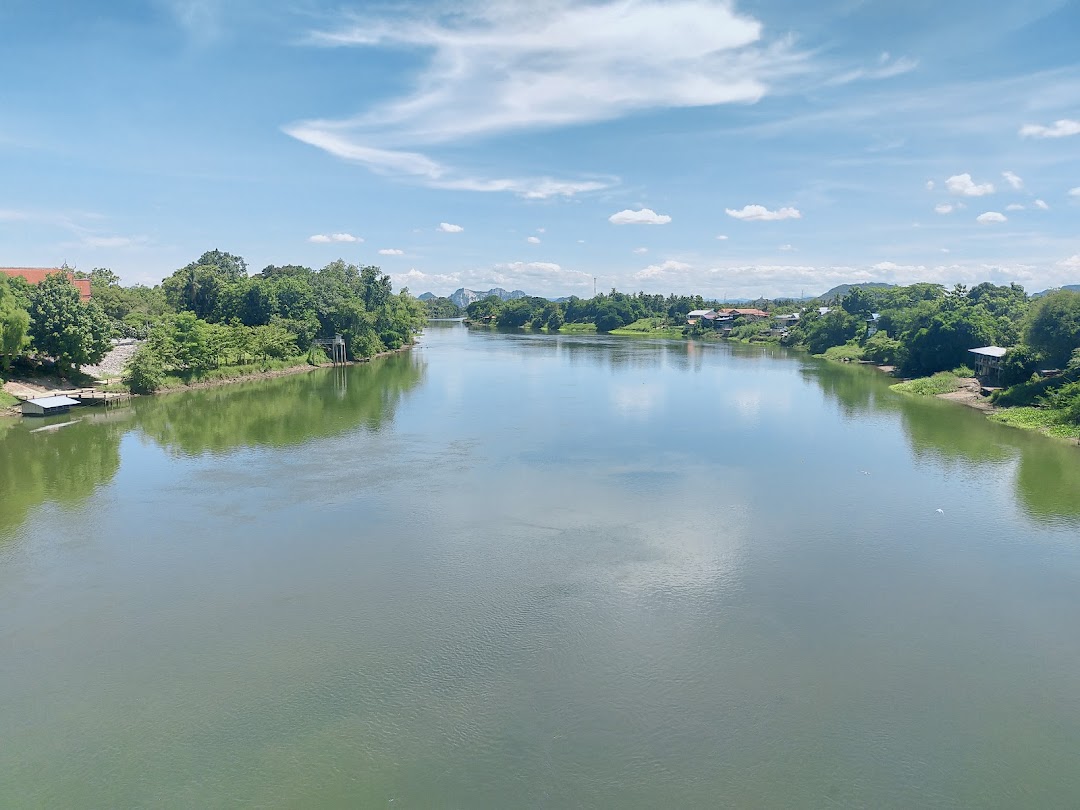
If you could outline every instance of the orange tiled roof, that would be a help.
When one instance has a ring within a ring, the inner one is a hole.
[[[47,276],[61,271],[61,268],[0,268],[0,273],[10,276],[17,276],[23,278],[31,285],[35,285],[44,280]],[[79,290],[82,302],[88,301],[91,296],[90,280],[86,279],[75,279],[73,274],[69,272],[68,277]]]

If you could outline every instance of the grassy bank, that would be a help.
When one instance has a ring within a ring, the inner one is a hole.
[[[940,372],[930,377],[915,379],[889,386],[891,390],[901,393],[918,396],[936,396],[960,390],[964,384],[960,377],[952,372]]]
[[[642,318],[620,328],[612,330],[609,334],[628,336],[640,336],[645,335],[653,337],[672,338],[682,338],[687,337],[682,327],[666,326],[662,318]]]
[[[17,405],[19,401],[18,399],[0,388],[0,409],[5,409]],[[2,384],[1,380],[0,384]]]
[[[1067,421],[1066,414],[1061,410],[1031,406],[1018,406],[1004,409],[989,415],[990,419],[999,423],[1023,429],[1034,430],[1054,437],[1066,439],[1080,439],[1080,425]]]
[[[597,331],[595,324],[591,323],[566,323],[558,330],[560,334],[595,334]]]

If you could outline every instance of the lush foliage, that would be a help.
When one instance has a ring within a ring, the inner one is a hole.
[[[16,287],[15,283],[6,276],[0,275],[0,368],[8,369],[12,359],[20,354],[27,344],[30,319],[27,309],[29,301],[24,289]]]
[[[59,370],[63,373],[100,360],[110,349],[111,325],[107,316],[95,302],[82,303],[78,290],[64,272],[51,274],[31,289],[29,295],[29,332],[36,350],[55,359]]]
[[[457,318],[463,315],[464,311],[448,297],[437,297],[428,299],[422,302],[428,318],[442,319],[451,318]]]
[[[895,391],[920,396],[934,396],[955,391],[961,387],[960,378],[952,372],[938,372],[930,377],[911,380],[906,382],[895,384],[889,387]]]

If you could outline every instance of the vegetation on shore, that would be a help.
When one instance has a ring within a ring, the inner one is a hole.
[[[79,367],[99,362],[111,346],[110,337],[132,337],[144,340],[124,370],[124,383],[134,392],[143,393],[196,380],[230,379],[248,374],[327,360],[312,344],[317,339],[344,336],[349,359],[361,359],[410,343],[427,316],[425,308],[405,290],[394,294],[389,277],[373,266],[360,267],[338,260],[317,271],[302,266],[269,266],[250,276],[243,258],[214,249],[172,274],[155,287],[122,287],[116,274],[101,267],[81,276],[91,279],[92,299],[84,303],[65,272],[52,274],[35,287],[17,279],[0,278],[0,362],[6,368],[13,363],[29,370],[52,362],[59,376],[76,377]]]

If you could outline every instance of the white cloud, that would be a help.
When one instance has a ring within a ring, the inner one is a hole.
[[[617,225],[636,224],[661,225],[670,223],[672,219],[669,215],[659,214],[652,210],[647,208],[643,208],[636,211],[628,209],[615,213],[609,217],[609,222]]]
[[[994,193],[995,189],[994,185],[990,183],[976,184],[969,173],[959,174],[946,179],[946,188],[953,194],[965,196],[982,196]]]
[[[464,229],[462,226],[445,222],[441,222],[437,230],[446,233],[461,233]]]
[[[1023,179],[1011,171],[1005,171],[1001,173],[1003,177],[1015,191],[1023,188]]]
[[[323,234],[316,234],[309,237],[308,241],[314,243],[345,243],[364,242],[363,238],[347,233],[334,233],[329,235]]]
[[[997,223],[1006,222],[1007,218],[1001,213],[993,211],[989,211],[977,216],[976,221],[983,224],[990,223]]]
[[[399,249],[387,248],[389,249],[382,249],[378,250],[378,254],[386,256],[399,256],[404,255],[404,251]]]
[[[675,260],[667,260],[659,264],[650,265],[634,274],[634,278],[638,280],[651,279],[659,279],[668,278],[672,276],[680,276],[687,271],[692,269],[692,265],[687,263]]]
[[[340,133],[338,126],[327,122],[310,121],[283,127],[285,133],[301,141],[321,149],[338,158],[363,165],[377,174],[401,177],[431,188],[483,192],[510,192],[527,199],[568,198],[580,193],[603,190],[617,184],[618,178],[564,180],[547,177],[517,178],[488,178],[469,176],[416,152],[371,147],[355,141],[350,135]]]
[[[542,227],[536,228],[536,232],[542,234],[546,233],[546,228]]]
[[[722,241],[726,241],[730,238],[726,235],[722,234],[716,236],[716,239]]]
[[[1080,186],[1072,188],[1068,191],[1068,195],[1075,197],[1080,197]]]
[[[1020,137],[1049,138],[1058,138],[1080,134],[1080,121],[1062,119],[1049,126],[1031,124],[1023,126],[1019,131]]]
[[[778,247],[778,250],[785,252],[791,252],[796,250],[791,244],[783,244]]]
[[[888,52],[884,52],[880,55],[876,67],[864,67],[848,71],[824,82],[825,86],[832,86],[846,84],[859,80],[875,80],[891,78],[914,70],[918,65],[918,61],[907,57],[903,57],[893,60]]]
[[[942,247],[941,249],[940,247],[940,252],[947,254],[951,252],[952,251],[948,248]]]
[[[770,221],[801,218],[801,213],[798,209],[791,207],[784,207],[774,211],[768,209],[760,205],[752,204],[745,206],[741,209],[725,209],[727,215],[740,220],[749,221]]]
[[[937,205],[936,205],[934,209],[936,213],[944,215],[952,213],[955,209],[954,205],[950,203],[942,203]]]
[[[1049,210],[1049,206],[1046,202],[1041,199],[1036,199],[1034,202],[1034,206],[1042,210]]]
[[[391,274],[391,279],[396,289],[407,286],[419,289],[423,287],[439,287],[444,288],[461,286],[462,282],[460,274],[429,274],[412,267],[407,273],[397,274]]]
[[[1080,254],[1076,254],[1072,256],[1057,262],[1057,266],[1070,270],[1080,270]]]
[[[1013,203],[1006,206],[1006,211],[1016,211],[1025,210],[1025,205],[1017,203]]]
[[[633,253],[638,254],[644,254],[648,253],[648,248],[644,247],[638,247],[633,250]]]
[[[531,244],[540,244],[541,240],[535,236],[530,236],[525,240]]]
[[[925,185],[926,190],[931,191],[935,190],[935,182],[932,180],[928,180]]]

